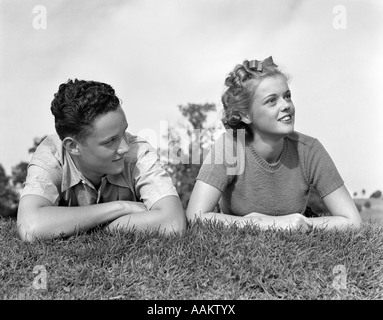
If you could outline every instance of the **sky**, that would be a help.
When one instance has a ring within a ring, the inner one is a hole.
[[[173,123],[181,118],[177,106],[192,103],[215,103],[218,111],[210,120],[219,123],[221,107],[220,101],[224,88],[224,79],[237,63],[254,59],[261,60],[271,55],[275,63],[291,78],[289,83],[296,110],[295,129],[318,139],[330,154],[351,193],[365,191],[367,195],[383,188],[383,1],[375,0],[136,0],[129,1],[116,0],[0,0],[0,163],[10,175],[12,167],[22,161],[29,161],[28,149],[32,147],[34,138],[54,133],[54,120],[50,110],[50,104],[60,84],[74,78],[111,83],[120,99],[129,123],[129,131],[147,138],[154,144],[159,143],[161,127],[166,121]]]

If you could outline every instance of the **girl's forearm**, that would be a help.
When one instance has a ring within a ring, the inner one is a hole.
[[[239,226],[243,226],[250,223],[254,224],[261,220],[261,218],[257,219],[253,217],[247,216],[238,216],[226,214],[215,212],[207,212],[205,213],[195,214],[194,217],[188,219],[192,220],[196,218],[200,218],[203,221],[214,220],[223,222],[225,225],[229,225],[236,224]]]
[[[355,221],[351,219],[341,216],[324,216],[320,217],[317,217],[309,218],[313,223],[313,228],[335,229],[343,230],[349,228],[357,229],[361,226],[360,225],[359,221]]]

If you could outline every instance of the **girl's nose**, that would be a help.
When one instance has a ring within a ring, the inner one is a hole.
[[[291,106],[289,105],[285,105],[282,109],[283,112],[289,112],[291,108]]]

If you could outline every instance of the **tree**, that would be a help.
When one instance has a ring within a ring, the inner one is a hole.
[[[184,208],[187,207],[198,173],[203,162],[203,158],[209,148],[214,143],[214,134],[217,128],[213,126],[208,127],[206,124],[207,116],[212,112],[216,110],[215,104],[189,104],[186,106],[177,106],[187,123],[180,123],[178,127],[170,126],[167,138],[168,142],[168,150],[162,150],[161,158],[165,164],[164,167],[170,175],[177,190]]]
[[[23,161],[18,164],[12,168],[11,177],[7,176],[4,169],[0,163],[0,216],[7,217],[13,217],[17,215],[18,204],[19,198],[19,191],[26,179],[28,163]],[[34,138],[33,146],[27,150],[29,153],[33,153],[41,142],[45,139],[46,136],[39,138]]]
[[[215,104],[206,104],[202,105],[198,104],[190,104],[190,103],[186,106],[181,106],[183,105],[178,106],[179,109],[182,114],[190,123],[193,129],[200,129],[205,127],[206,120],[209,113],[213,111],[216,111],[216,107]]]
[[[22,161],[17,165],[13,167],[12,166],[11,176],[12,174],[11,178],[14,186],[20,186],[25,182],[27,173],[28,162],[24,162]]]
[[[380,199],[382,196],[382,192],[379,190],[376,191],[372,194],[371,194],[370,198],[375,198]]]
[[[13,184],[14,185],[16,189],[20,189],[25,181],[26,180],[27,172],[28,162],[21,161],[20,163],[13,167],[12,168],[11,177]],[[28,153],[30,153],[31,154],[35,152],[37,148],[40,144],[47,136],[45,134],[45,136],[38,138],[39,137],[34,138],[32,147],[28,149]]]
[[[0,163],[0,216],[5,217],[15,216],[17,212],[18,202],[18,194],[14,190],[13,186],[10,183],[10,179],[7,175],[2,165]]]

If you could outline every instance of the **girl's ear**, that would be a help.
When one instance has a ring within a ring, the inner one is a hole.
[[[79,155],[79,147],[78,142],[74,139],[70,137],[66,137],[63,141],[63,145],[66,150],[72,155]]]
[[[242,116],[241,121],[246,124],[251,124],[251,120],[247,117],[249,116]]]

